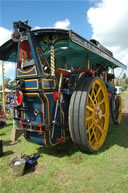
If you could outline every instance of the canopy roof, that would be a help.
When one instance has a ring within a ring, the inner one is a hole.
[[[45,55],[48,56],[50,55],[50,47],[48,43],[47,42],[51,39],[54,41],[55,55],[58,65],[62,65],[65,63],[69,65],[73,65],[73,66],[77,65],[77,69],[84,61],[87,66],[87,60],[90,60],[91,64],[95,66],[97,64],[101,64],[105,66],[106,67],[110,67],[114,68],[116,67],[120,67],[127,70],[127,66],[123,64],[108,53],[104,50],[98,47],[98,46],[87,40],[71,30],[65,30],[52,28],[48,28],[46,29],[42,29],[26,32],[26,35],[33,34],[40,41],[40,45],[43,50]],[[4,44],[0,47],[0,60],[15,62],[17,61],[17,49],[18,43],[14,42],[11,39]]]

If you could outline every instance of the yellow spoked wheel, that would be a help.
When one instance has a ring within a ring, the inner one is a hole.
[[[120,124],[122,119],[122,100],[120,96],[112,96],[110,102],[111,109],[111,113],[112,119],[115,124]]]
[[[71,98],[70,106],[69,111],[69,126],[71,134],[71,136],[74,142],[79,146],[82,151],[90,152],[94,152],[101,148],[106,138],[108,129],[109,121],[109,102],[108,95],[106,87],[104,83],[100,78],[96,78],[88,77],[81,81],[78,86],[76,91],[73,94]]]
[[[117,121],[119,125],[121,123],[122,117],[122,100],[120,96],[118,96],[119,100],[119,108],[118,121]]]
[[[109,122],[109,105],[108,94],[106,88],[103,81],[101,80],[96,80],[92,83],[91,87],[90,91],[89,91],[87,99],[86,112],[86,120],[85,118],[86,124],[86,131],[88,139],[89,144],[91,148],[95,151],[99,149],[103,144],[105,140],[107,134]]]

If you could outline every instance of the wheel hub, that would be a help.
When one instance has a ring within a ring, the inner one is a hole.
[[[95,118],[97,119],[101,119],[102,117],[102,111],[99,104],[97,104],[95,110]]]

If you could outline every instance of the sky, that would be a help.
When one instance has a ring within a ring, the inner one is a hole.
[[[127,20],[128,16],[128,0],[21,0],[0,0],[0,46],[6,41],[11,38],[11,34],[13,31],[13,21],[20,21],[29,20],[29,25],[34,29],[38,27],[53,27],[73,29],[76,32],[85,38],[89,40],[93,38],[98,40],[102,44],[106,47],[113,52],[115,58],[122,62],[128,66],[128,40],[127,36],[128,30]],[[16,65],[11,63],[4,62],[5,68],[5,77],[13,79],[15,78],[15,73]],[[117,76],[121,73],[121,68],[115,71]],[[2,80],[1,75],[1,61],[0,64],[0,85]],[[126,72],[128,77],[128,69]]]

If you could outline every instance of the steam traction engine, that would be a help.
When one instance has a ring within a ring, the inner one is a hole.
[[[8,61],[17,62],[16,77],[17,86],[16,91],[16,104],[14,108],[14,119],[16,122],[17,126],[16,130],[21,130],[24,134],[25,138],[34,142],[44,145],[51,145],[53,146],[71,137],[74,143],[84,152],[93,152],[97,151],[102,147],[107,135],[109,123],[109,117],[110,111],[113,120],[115,124],[120,124],[122,115],[122,107],[121,98],[116,95],[116,90],[113,85],[114,73],[114,68],[119,67],[126,69],[126,66],[114,58],[112,53],[101,45],[98,41],[94,40],[88,41],[76,33],[71,30],[53,29],[45,29],[31,30],[31,28],[26,21],[26,23],[20,22],[14,22],[14,32],[11,39],[0,47],[0,59]],[[110,74],[110,68],[112,72]]]

